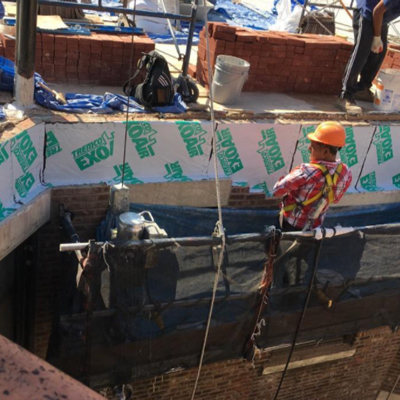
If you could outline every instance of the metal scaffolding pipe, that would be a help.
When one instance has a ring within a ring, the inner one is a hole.
[[[32,399],[53,399],[57,398],[95,400],[104,400],[104,398],[95,392],[28,351],[2,336],[0,336],[0,352],[1,356],[0,361],[0,383],[2,398],[6,398],[11,400]]]
[[[16,52],[15,75],[15,85],[14,94],[17,104],[23,107],[28,107],[33,105],[34,95],[34,82],[35,60],[36,38],[36,26],[38,6],[38,0],[18,0],[17,5],[16,34]]]
[[[151,248],[155,248],[159,249],[171,247],[176,245],[189,247],[190,246],[196,247],[203,246],[219,246],[222,242],[221,237],[211,237],[208,236],[204,237],[191,237],[177,238],[155,239],[136,240],[124,241],[113,241],[111,245],[118,246],[118,250],[130,250]],[[229,244],[249,242],[263,242],[273,236],[273,232],[265,232],[267,233],[246,234],[227,236],[226,239],[226,243]],[[90,243],[67,243],[65,244],[60,244],[60,252],[81,250],[86,248]],[[96,242],[96,246],[103,246],[106,242]]]
[[[36,38],[36,27],[38,4],[38,0],[18,0],[17,5],[16,34],[16,52],[15,77],[14,96],[17,104],[22,107],[29,107],[33,105],[34,99],[34,82],[35,60]]]
[[[177,14],[157,12],[153,12],[141,10],[135,10],[127,8],[121,7],[110,7],[99,5],[88,4],[74,3],[62,1],[42,0],[31,0],[31,2],[41,5],[60,7],[79,9],[104,12],[128,14],[132,15],[161,18],[176,20],[191,20],[191,16]],[[15,2],[19,4],[21,2],[25,2],[29,3],[30,0],[11,0],[11,2]]]
[[[150,247],[159,249],[166,248],[178,245],[181,246],[191,246],[195,247],[204,246],[216,246],[222,243],[221,237],[202,237],[193,237],[139,240],[123,241],[116,241],[108,244],[111,246],[118,246],[118,250],[126,250],[145,249]],[[357,231],[362,232],[370,230],[386,228],[400,228],[400,223],[369,225],[357,227],[344,227],[338,226],[334,228],[319,228],[309,231],[282,232],[281,240],[291,240],[299,238],[310,238],[319,240],[323,237],[330,238],[336,236],[346,235]],[[249,242],[263,242],[274,235],[274,230],[268,232],[232,235],[226,237],[226,243],[229,244]],[[59,250],[62,252],[81,250],[87,247],[90,243],[68,243],[66,244],[60,244]],[[108,243],[106,242],[99,242],[95,244],[100,247]]]

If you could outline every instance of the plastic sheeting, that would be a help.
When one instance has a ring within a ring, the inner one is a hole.
[[[35,101],[42,106],[53,110],[77,114],[86,113],[108,114],[116,112],[143,113],[157,112],[164,113],[174,113],[178,114],[186,112],[187,107],[183,101],[180,94],[176,93],[172,105],[160,107],[155,107],[151,110],[147,109],[141,105],[132,97],[129,100],[129,111],[128,108],[128,97],[116,94],[106,93],[102,96],[98,95],[66,93],[65,97],[67,101],[66,105],[60,104],[52,94],[42,89],[37,84],[35,91]]]
[[[221,178],[230,178],[234,185],[250,185],[252,191],[265,193],[269,197],[277,179],[309,157],[307,133],[313,131],[315,126],[295,124],[270,124],[262,122],[220,123],[217,130],[217,163]],[[131,121],[129,125],[125,169],[125,183],[129,184],[210,179],[214,177],[214,162],[212,153],[210,125],[208,121],[193,122],[183,121]],[[42,124],[36,127],[38,134],[34,136],[38,151],[37,162],[45,166],[44,173],[40,177],[43,184],[52,186],[72,184],[101,183],[113,184],[121,182],[125,127],[125,122],[98,124]],[[339,152],[343,160],[349,165],[353,175],[353,183],[348,192],[395,190],[400,188],[397,150],[400,126],[371,125],[360,127],[346,127],[346,146]],[[9,181],[13,168],[11,162],[3,154],[2,175],[0,179],[0,198],[4,207],[19,207],[12,199],[15,191],[13,182]],[[46,153],[40,152],[44,145],[44,130],[46,130]],[[8,144],[1,142],[3,152],[9,153]]]
[[[378,126],[375,131],[362,171],[356,186],[358,191],[370,191],[370,192],[386,190],[398,190],[400,187],[400,164],[398,158],[400,155],[400,126]]]
[[[276,22],[276,10],[271,10],[270,13],[260,10],[260,14],[241,4],[236,4],[228,0],[217,0],[215,3],[215,8],[208,13],[208,22],[225,22],[233,26],[246,27],[258,30],[267,30]],[[181,21],[181,26],[182,30],[175,33],[178,44],[186,44],[188,39],[189,26],[189,22],[185,21]],[[170,34],[161,35],[148,33],[148,36],[157,43],[172,44],[173,40]],[[193,44],[199,44],[199,34],[204,25],[204,22],[196,21],[195,30],[193,38]]]
[[[210,235],[214,230],[216,221],[218,220],[218,214],[217,210],[193,207],[182,207],[162,205],[131,204],[131,211],[137,212],[145,210],[149,210],[160,227],[166,230],[170,237],[183,237],[191,235],[206,236]],[[330,208],[324,222],[324,226],[329,227],[333,227],[339,224],[345,227],[359,226],[363,226],[367,223],[371,225],[400,222],[400,203],[371,206],[358,206]],[[262,232],[265,226],[277,225],[277,210],[260,210],[256,209],[246,210],[223,208],[222,213],[224,223],[224,227],[228,235]],[[104,240],[104,237],[98,237],[97,240]]]
[[[44,131],[44,124],[39,124],[32,128],[24,131],[9,140],[0,143],[0,221],[5,218],[22,205],[36,196],[44,188],[41,182],[43,167]]]
[[[169,181],[189,181],[203,178],[206,174],[211,147],[208,132],[210,123],[182,122],[175,122],[133,121],[128,124],[128,136],[126,154],[125,183],[134,183]],[[48,125],[46,129],[58,144],[57,153],[51,155],[46,164],[45,181],[53,185],[103,182],[114,184],[121,181],[126,123],[110,123],[108,124],[81,124],[77,126],[62,124]]]
[[[300,125],[282,125],[258,123],[243,124],[219,124],[217,132],[217,148],[216,153],[219,164],[219,176],[231,177],[234,182],[246,182],[253,188],[259,188],[268,193],[272,190],[273,184],[281,177],[289,172],[290,166],[298,135]],[[210,163],[210,175],[213,176],[212,163]]]
[[[144,268],[145,259],[150,256],[152,250],[127,252],[109,246],[106,253],[98,258],[108,263],[92,284],[110,288],[101,292],[106,304],[109,295],[109,310],[98,314],[104,307],[94,298],[94,306],[99,305],[89,317],[84,313],[85,305],[77,301],[83,293],[76,293],[60,314],[62,320],[53,333],[60,339],[49,347],[54,354],[61,354],[64,360],[72,359],[71,363],[61,364],[68,373],[78,377],[83,364],[89,362],[92,366],[90,373],[94,375],[117,369],[122,372],[124,368],[138,377],[146,375],[146,366],[157,365],[157,373],[162,373],[174,367],[197,365],[207,319],[215,272],[212,250],[209,246],[185,247],[177,245],[159,252],[152,267]],[[400,225],[382,227],[365,230],[361,236],[358,231],[345,236],[324,240],[317,272],[316,283],[308,310],[317,308],[328,332],[330,319],[334,320],[334,310],[322,310],[323,301],[314,294],[320,289],[336,303],[382,293],[389,289],[400,290],[400,274],[397,261],[400,256]],[[267,258],[265,250],[270,239],[264,244],[244,243],[227,246],[227,253],[218,284],[205,362],[241,357],[246,343],[254,329],[261,300],[258,292]],[[316,241],[302,242],[303,251],[292,253],[284,264],[275,264],[273,286],[268,295],[268,304],[262,315],[267,321],[278,314],[283,320],[282,335],[291,336],[295,328],[290,325],[290,317],[302,307],[312,270]],[[131,211],[150,210],[159,226],[166,229],[170,237],[208,235],[212,232],[217,216],[216,210],[192,209],[177,207],[132,204]],[[263,223],[270,223],[272,216],[262,211],[223,210],[223,216],[227,234],[264,231]],[[363,209],[364,217],[375,214],[382,220],[400,216],[398,204],[389,206],[382,212],[378,208]],[[62,271],[69,271],[70,277],[63,280],[64,284],[60,294],[75,291],[74,275],[77,269],[65,264]],[[289,286],[284,282],[290,265],[301,269],[304,275],[302,281]],[[260,324],[261,333],[255,337],[258,346],[264,347],[269,344],[269,324]],[[359,216],[350,212],[347,221],[351,224],[358,221]],[[281,243],[286,250],[293,244],[289,240]],[[92,346],[90,359],[84,358],[89,354],[85,346]],[[69,317],[75,313],[82,313],[80,318]],[[92,338],[90,343],[86,341],[87,334]],[[272,329],[278,330],[276,321]],[[109,282],[106,277],[109,270]]]

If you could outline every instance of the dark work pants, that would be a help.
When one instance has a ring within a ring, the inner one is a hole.
[[[293,247],[287,252],[288,249],[292,243],[282,241],[278,247],[277,261],[274,266],[274,274],[273,287],[277,289],[289,286],[302,285],[304,278],[309,266],[309,260],[310,254],[315,244],[311,240],[298,239]],[[288,232],[301,231],[301,229],[293,227],[284,219],[282,228],[278,222],[276,226],[284,232]]]
[[[342,91],[340,97],[351,99],[356,92],[371,87],[372,82],[380,68],[385,57],[387,49],[388,24],[382,24],[381,38],[383,43],[383,51],[377,54],[371,51],[372,44],[374,35],[373,22],[362,17],[360,10],[355,10],[353,16],[353,26],[355,38],[355,42],[352,54],[346,68],[343,80]],[[358,79],[360,74],[360,79]]]

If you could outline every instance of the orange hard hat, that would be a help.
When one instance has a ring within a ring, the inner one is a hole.
[[[340,148],[344,146],[345,144],[346,135],[345,130],[341,124],[337,122],[333,121],[327,121],[329,122],[324,122],[318,125],[317,129],[312,133],[308,134],[307,136],[309,140]]]

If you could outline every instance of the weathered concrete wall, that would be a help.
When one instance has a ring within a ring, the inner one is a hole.
[[[50,190],[46,190],[40,194],[28,203],[23,206],[6,219],[0,223],[0,261],[4,258],[20,244],[34,233],[50,219]]]

